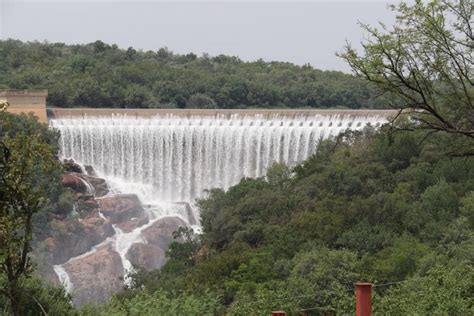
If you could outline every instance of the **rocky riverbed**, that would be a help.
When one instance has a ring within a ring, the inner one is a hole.
[[[112,294],[123,288],[127,281],[126,274],[134,265],[150,270],[160,268],[166,261],[165,253],[169,245],[173,240],[172,234],[180,227],[193,225],[198,222],[188,203],[165,203],[154,205],[143,205],[137,195],[115,190],[89,166],[82,166],[69,160],[64,162],[67,171],[63,176],[62,185],[74,191],[74,212],[65,218],[52,219],[53,234],[43,241],[42,257],[44,264],[40,269],[48,280],[61,283],[73,296],[73,300],[76,305],[103,302]]]

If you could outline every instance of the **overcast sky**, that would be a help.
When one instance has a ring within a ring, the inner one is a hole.
[[[366,36],[357,25],[357,21],[372,24],[382,21],[390,25],[394,19],[394,13],[387,9],[387,0],[357,1],[323,1],[319,0],[295,1],[231,1],[227,0],[215,1],[171,1],[149,0],[145,1],[79,0],[0,0],[0,39],[12,38],[27,41],[36,40],[41,41],[75,43],[86,43],[99,40],[125,48],[130,47],[146,50],[155,50],[165,46],[176,53],[186,53],[193,52],[199,55],[206,51],[209,55],[227,54],[237,56],[244,60],[253,60],[257,59],[287,61],[299,64],[309,63],[320,69],[349,71],[348,65],[335,56],[335,52],[341,50],[347,40],[352,43],[357,44]]]

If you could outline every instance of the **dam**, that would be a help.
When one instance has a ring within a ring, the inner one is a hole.
[[[293,166],[313,155],[320,140],[335,136],[348,129],[360,130],[367,126],[377,127],[386,122],[396,112],[387,110],[221,110],[135,109],[48,109],[49,124],[61,132],[60,149],[61,156],[74,159],[84,164],[91,165],[106,178],[116,180],[120,187],[128,187],[146,203],[152,204],[158,201],[192,201],[203,194],[204,190],[215,188],[226,189],[240,181],[243,177],[261,177],[274,162]]]
[[[84,174],[69,174],[82,182],[90,181],[85,194],[78,193],[77,214],[85,214],[74,226],[81,227],[86,225],[90,231],[104,231],[104,227],[109,227],[108,233],[89,244],[90,248],[84,248],[54,262],[53,270],[67,291],[72,294],[76,305],[102,302],[113,293],[118,291],[129,281],[126,277],[127,271],[133,271],[133,266],[143,266],[149,270],[161,268],[165,261],[165,252],[172,239],[172,232],[185,225],[200,232],[199,211],[195,204],[195,200],[206,196],[206,190],[214,188],[227,189],[245,177],[263,177],[270,166],[275,163],[283,163],[292,166],[302,162],[316,152],[318,143],[347,130],[361,130],[369,126],[376,128],[387,122],[396,112],[392,111],[346,110],[221,110],[75,109],[48,109],[49,125],[60,132],[59,153],[62,158],[71,158],[84,167]],[[79,199],[85,199],[90,203],[94,200],[98,206],[95,211],[83,210]],[[98,177],[107,183],[107,194],[95,191],[93,183],[97,183]],[[89,174],[85,166],[94,170],[93,174]]]

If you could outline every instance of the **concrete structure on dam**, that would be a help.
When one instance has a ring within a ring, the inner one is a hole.
[[[212,117],[221,116],[259,116],[268,117],[281,116],[286,117],[311,116],[319,115],[326,116],[344,116],[348,115],[363,116],[379,116],[388,118],[396,115],[397,110],[377,110],[323,109],[130,109],[90,108],[47,108],[48,119],[87,117],[101,117],[122,116],[142,118],[157,116],[163,116],[170,115],[182,117],[203,116],[208,116]]]
[[[48,90],[0,90],[0,103],[5,101],[9,103],[8,112],[16,114],[21,113],[32,113],[37,116],[40,122],[47,123],[46,104],[46,98],[48,94]]]

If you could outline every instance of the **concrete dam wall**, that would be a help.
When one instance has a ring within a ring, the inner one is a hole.
[[[94,175],[74,175],[80,179],[106,180],[107,195],[95,197],[95,186],[85,183],[87,194],[94,196],[98,204],[97,213],[87,218],[89,222],[108,224],[112,230],[108,236],[85,252],[78,252],[73,256],[54,265],[54,270],[68,292],[72,293],[77,304],[100,302],[123,287],[123,282],[127,283],[126,270],[132,268],[132,263],[152,269],[160,268],[165,261],[165,252],[172,239],[171,234],[179,227],[186,226],[200,231],[199,210],[195,205],[195,199],[206,196],[206,190],[214,188],[227,189],[245,177],[263,177],[274,163],[282,163],[293,166],[305,160],[316,152],[320,141],[337,135],[346,130],[360,130],[369,125],[377,128],[386,122],[395,111],[341,110],[193,110],[83,109],[49,109],[49,125],[61,133],[59,145],[60,157],[71,158],[94,171]]]
[[[170,115],[183,117],[200,116],[214,117],[247,116],[254,116],[273,117],[278,116],[290,118],[300,116],[358,116],[376,116],[388,118],[396,115],[397,110],[369,110],[365,109],[359,110],[333,109],[130,109],[92,108],[47,108],[47,114],[49,119],[72,117],[104,117],[115,116],[142,117],[165,116]]]
[[[393,111],[344,110],[163,110],[112,109],[49,109],[50,125],[61,132],[60,153],[63,157],[72,158],[84,164],[91,165],[108,179],[116,179],[126,187],[138,188],[141,199],[151,204],[160,201],[191,201],[201,196],[204,190],[217,187],[226,189],[240,181],[241,177],[262,177],[273,163],[278,162],[293,166],[305,160],[314,153],[320,140],[335,136],[346,130],[360,130],[369,125],[377,128],[387,122]]]

